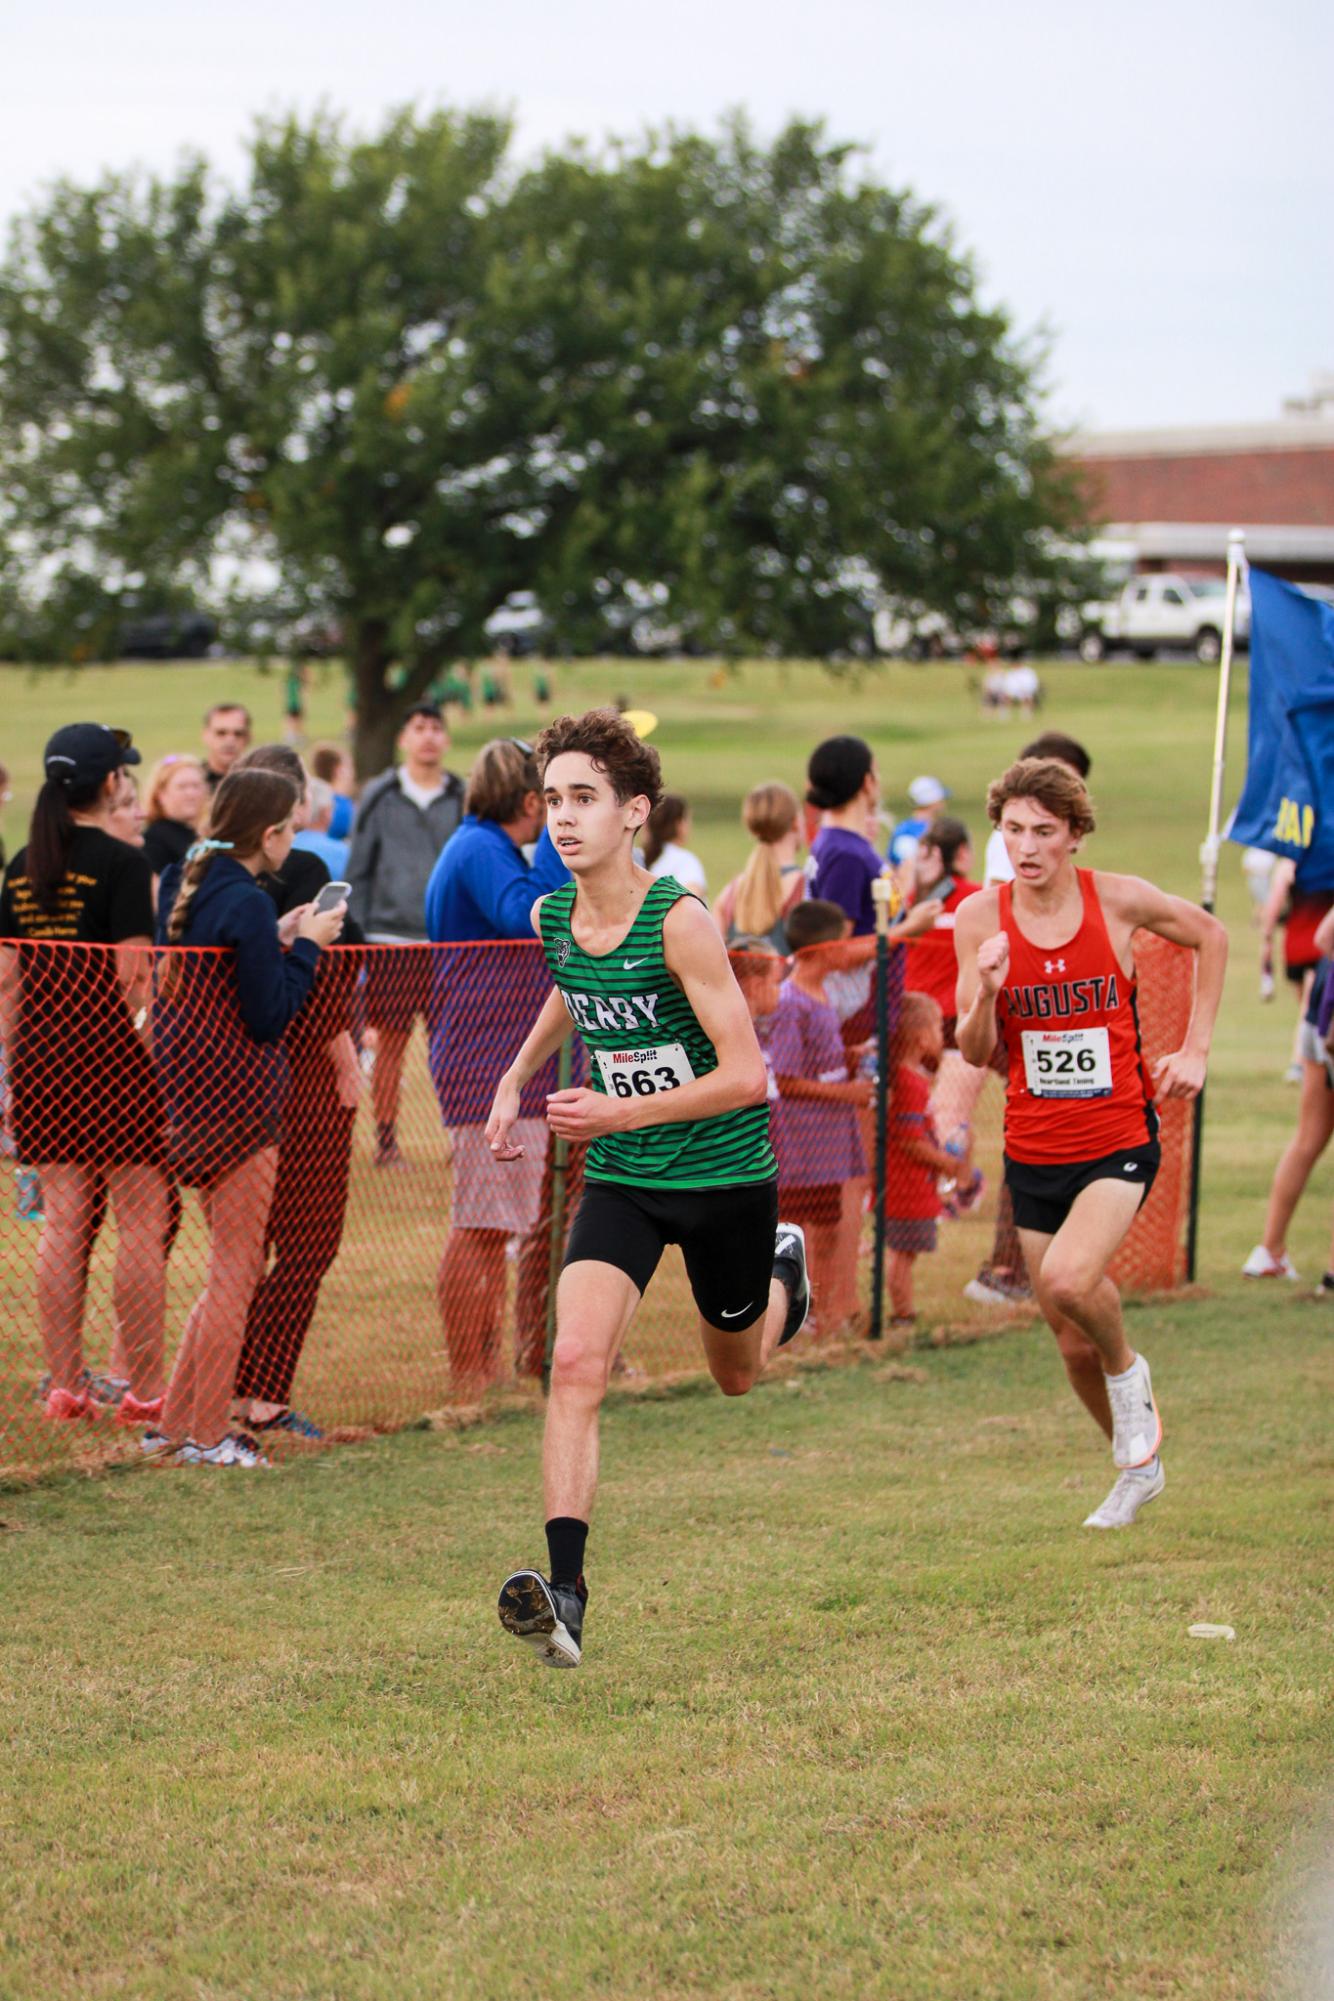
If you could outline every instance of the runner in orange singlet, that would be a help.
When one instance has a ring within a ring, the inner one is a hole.
[[[985,1065],[1000,1038],[1008,1059],[1004,1170],[1032,1283],[1077,1394],[1110,1439],[1119,1478],[1086,1527],[1125,1528],[1165,1484],[1158,1447],[1163,1433],[1146,1362],[1126,1342],[1118,1291],[1105,1271],[1151,1187],[1160,1161],[1154,1096],[1194,1098],[1201,1088],[1226,965],[1227,933],[1213,916],[1141,879],[1078,869],[1073,858],[1095,823],[1086,787],[1068,764],[1026,758],[990,786],[987,812],[1003,835],[1016,880],[968,898],[957,911],[955,939],[959,962],[957,1043],[967,1062]],[[1194,1006],[1182,1048],[1157,1060],[1152,1082],[1141,1055],[1132,938],[1141,927],[1197,952]]]

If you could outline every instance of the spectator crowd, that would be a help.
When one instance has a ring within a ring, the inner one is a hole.
[[[44,1361],[38,1396],[51,1424],[73,1424],[108,1410],[153,1453],[186,1465],[262,1465],[266,1437],[319,1438],[319,1427],[293,1404],[293,1385],[324,1281],[340,1253],[362,1100],[374,1129],[370,1166],[388,1188],[411,1164],[399,1134],[407,1058],[418,1021],[451,1162],[451,1208],[439,1255],[435,1301],[456,1398],[470,1402],[508,1372],[542,1373],[556,1214],[569,1218],[580,1188],[580,1149],[551,1141],[543,1112],[558,1079],[556,1057],[525,1089],[518,1132],[525,1158],[500,1166],[483,1131],[496,1079],[549,986],[536,936],[535,903],[569,878],[546,830],[541,773],[529,742],[499,736],[480,749],[466,778],[452,770],[445,714],[428,699],[404,716],[394,765],[359,791],[341,746],[257,745],[245,706],[218,702],[205,715],[200,750],[163,756],[139,784],[142,756],[126,731],[86,721],[52,735],[26,842],[9,861],[0,890],[0,1036],[4,1065],[4,1143],[18,1177],[18,1207],[37,1224],[36,1304]],[[940,1224],[976,1206],[984,1183],[973,1158],[974,1112],[988,1079],[954,1048],[954,911],[975,890],[972,841],[939,777],[914,775],[887,843],[878,759],[863,739],[836,735],[812,749],[802,791],[772,779],[750,790],[740,810],[751,852],[712,903],[765,1054],[781,1213],[808,1233],[817,1339],[847,1332],[858,1308],[858,1268],[875,1158],[875,884],[891,881],[889,1110],[885,1215],[892,1320],[914,1324],[914,1267],[937,1247]],[[687,797],[667,793],[642,831],[642,865],[708,899]],[[167,1268],[191,1195],[208,1230],[207,1268],[167,1372]],[[104,1369],[86,1365],[84,1331],[92,1254],[109,1213],[115,1218],[114,1348]],[[965,1289],[984,1305],[1007,1306],[1027,1290],[1004,1201],[990,1260]],[[1089,769],[1082,747],[1049,733],[1024,749]],[[514,1349],[504,1353],[512,1265]]]

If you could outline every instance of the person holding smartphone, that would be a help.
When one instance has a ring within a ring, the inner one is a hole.
[[[221,952],[171,953],[161,972],[153,1011],[154,1037],[166,1098],[171,1159],[182,1184],[200,1189],[211,1238],[207,1283],[187,1322],[164,1403],[161,1444],[177,1448],[180,1463],[250,1468],[263,1462],[254,1438],[229,1425],[229,1405],[251,1302],[263,1269],[265,1241],[290,1090],[290,1061],[284,1042],[290,1025],[309,1001],[321,950],[334,942],[342,927],[342,909],[320,915],[306,905],[281,922],[257,878],[280,869],[290,848],[299,793],[292,779],[276,771],[249,769],[231,771],[215,793],[208,836],[195,844],[180,874],[163,876],[158,937],[169,946],[221,947]]]
[[[233,1419],[250,1435],[272,1433],[313,1440],[321,1435],[317,1424],[291,1405],[292,1384],[318,1304],[320,1288],[342,1245],[355,1123],[364,1083],[352,1030],[361,953],[340,948],[364,942],[354,922],[345,916],[337,948],[322,952],[309,1003],[292,1024],[284,1043],[290,1067],[290,1083],[276,1179],[265,1235],[267,1266],[251,1300],[234,1388]],[[284,923],[306,909],[318,914],[347,909],[349,884],[331,880],[324,858],[295,844],[290,852],[279,868],[262,872],[258,879]],[[299,834],[309,803],[309,778],[300,756],[288,745],[267,744],[246,753],[237,768],[278,772],[299,788],[295,826]]]

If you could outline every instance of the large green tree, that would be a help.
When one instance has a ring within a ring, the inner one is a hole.
[[[244,187],[221,188],[197,160],[166,179],[116,175],[89,189],[62,185],[15,227],[0,281],[0,488],[8,493],[9,549],[62,600],[113,608],[126,591],[215,590],[228,565],[243,587],[261,557],[276,566],[282,603],[342,627],[355,686],[362,768],[382,762],[401,711],[452,659],[481,650],[489,617],[520,593],[536,593],[558,647],[602,645],[646,614],[711,649],[832,654],[863,644],[877,595],[983,623],[1017,587],[1051,573],[1053,539],[1073,525],[1077,506],[1042,420],[1035,363],[1001,312],[982,307],[973,273],[929,208],[867,180],[853,151],[798,122],[765,147],[737,120],[712,137],[676,132],[595,154],[576,148],[513,168],[508,125],[490,114],[401,114],[372,137],[351,137],[329,116],[259,126]]]

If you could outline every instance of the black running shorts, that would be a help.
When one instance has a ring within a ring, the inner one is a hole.
[[[1141,1207],[1153,1184],[1161,1161],[1161,1144],[1156,1141],[1137,1148],[1121,1150],[1091,1161],[1045,1165],[1018,1162],[1005,1155],[1004,1178],[1012,1198],[1016,1227],[1054,1236],[1065,1221],[1078,1195],[1093,1182],[1104,1179],[1128,1182],[1142,1189]]]
[[[641,1294],[647,1289],[667,1244],[680,1245],[698,1312],[709,1325],[726,1330],[745,1330],[764,1314],[769,1299],[778,1215],[776,1180],[734,1187],[659,1191],[628,1184],[597,1181],[589,1178],[569,1236],[564,1265],[590,1260],[609,1264],[626,1273]]]

